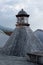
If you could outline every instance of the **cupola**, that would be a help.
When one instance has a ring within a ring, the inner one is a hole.
[[[28,19],[29,16],[22,8],[21,11],[20,10],[16,16],[17,18],[17,22],[16,26],[29,26]]]

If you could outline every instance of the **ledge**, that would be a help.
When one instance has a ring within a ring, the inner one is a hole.
[[[30,26],[30,24],[25,23],[21,24],[23,23],[19,23],[15,25],[18,26]]]

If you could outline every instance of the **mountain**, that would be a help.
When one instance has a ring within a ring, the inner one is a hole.
[[[39,29],[34,32],[36,34],[34,35],[38,35],[37,36],[41,41],[43,44],[43,30]]]
[[[9,36],[7,36],[1,29],[0,31],[0,47],[3,47],[7,40],[8,40]]]
[[[0,25],[0,30],[8,32],[12,32],[13,30],[13,29],[6,27],[4,27]]]
[[[0,25],[0,30],[1,30],[6,34],[10,36],[12,34],[13,30],[13,29],[5,27],[4,27]]]

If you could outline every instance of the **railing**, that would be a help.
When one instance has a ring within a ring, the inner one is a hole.
[[[43,56],[34,54],[28,53],[27,54],[27,60],[34,63],[41,65],[43,65]]]

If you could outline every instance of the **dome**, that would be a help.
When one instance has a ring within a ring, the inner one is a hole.
[[[20,10],[16,16],[17,17],[23,16],[28,17],[30,16],[22,9],[21,12]]]

